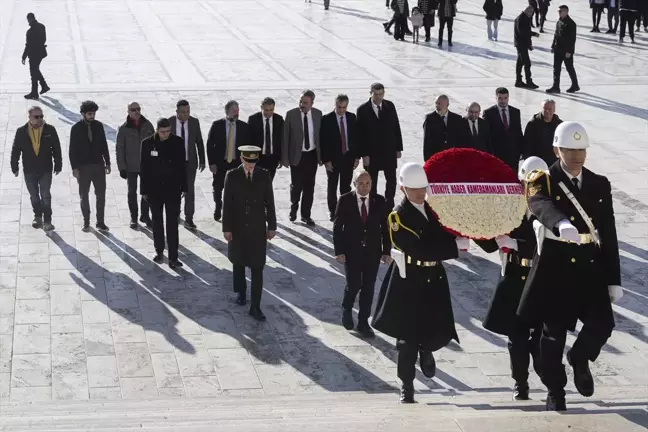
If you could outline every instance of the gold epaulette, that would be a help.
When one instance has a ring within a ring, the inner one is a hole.
[[[526,175],[525,182],[525,194],[526,198],[532,197],[542,190],[546,187],[547,194],[551,197],[551,187],[549,175],[548,173],[542,170],[533,170]]]
[[[421,238],[415,231],[408,227],[402,224],[399,215],[397,211],[392,211],[388,216],[389,231],[390,235],[390,239],[392,244],[396,249],[401,250],[394,242],[392,233],[398,231],[402,228],[408,231],[414,235],[418,238]]]

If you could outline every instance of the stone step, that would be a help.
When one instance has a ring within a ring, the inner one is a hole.
[[[534,393],[532,402],[512,402],[509,393],[434,393],[417,395],[418,405],[399,405],[394,394],[339,393],[318,395],[237,397],[221,396],[212,398],[99,401],[71,401],[40,403],[8,403],[0,407],[0,430],[5,431],[138,431],[232,431],[241,432],[264,431],[270,432],[319,431],[401,430],[406,426],[408,430],[437,432],[536,431],[540,432],[567,431],[573,432],[618,431],[628,432],[643,431],[648,424],[646,408],[647,388],[630,386],[615,388],[606,388],[594,398],[586,399],[576,395],[568,395],[569,415],[543,412],[542,393]]]

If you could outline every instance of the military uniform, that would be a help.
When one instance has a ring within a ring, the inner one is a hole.
[[[228,242],[228,257],[233,266],[233,290],[238,293],[237,304],[246,305],[246,290],[245,267],[251,268],[251,302],[250,313],[255,319],[264,320],[265,316],[261,313],[260,304],[263,287],[263,270],[266,260],[266,250],[269,231],[276,231],[276,217],[271,175],[267,170],[255,165],[252,171],[248,172],[243,164],[227,172],[224,185],[222,229],[224,233],[231,233],[231,238]],[[239,148],[243,159],[256,162],[262,149],[254,146],[243,146]]]
[[[542,380],[549,390],[547,409],[565,410],[564,389],[567,379],[562,360],[567,331],[574,331],[577,320],[583,321],[583,327],[567,357],[574,370],[576,388],[585,396],[592,396],[594,389],[588,361],[595,361],[611,333],[615,324],[609,295],[615,290],[621,290],[619,253],[610,183],[606,178],[583,168],[579,177],[574,178],[563,169],[562,162],[558,160],[547,173],[534,170],[527,179],[529,208],[541,225],[537,227],[545,238],[538,248],[519,306],[518,315],[527,322],[543,321],[543,331],[540,342],[542,369]],[[566,132],[576,141],[588,141],[582,126],[572,122],[565,122],[556,129],[557,145],[564,148],[584,148],[560,143]],[[579,203],[586,215],[582,216],[570,197]],[[590,219],[594,233],[587,224]]]

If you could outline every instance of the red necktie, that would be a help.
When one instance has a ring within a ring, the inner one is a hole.
[[[509,126],[506,110],[504,107],[502,110],[502,119],[505,130],[508,130]]]
[[[343,156],[347,151],[347,143],[345,127],[344,122],[344,117],[340,116],[340,128],[342,152]]]
[[[365,224],[367,220],[368,216],[367,209],[365,202],[366,201],[366,197],[361,197],[362,204],[361,205],[361,217],[363,224]]]

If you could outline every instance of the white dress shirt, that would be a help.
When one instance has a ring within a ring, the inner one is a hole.
[[[184,125],[183,125],[181,120],[180,119],[176,117],[176,134],[178,137],[182,137],[182,130],[184,127],[184,135],[186,160],[188,161],[189,160],[188,141],[189,137],[188,124],[188,120],[184,121]]]
[[[263,141],[262,154],[266,155],[266,128],[269,128],[270,132],[270,149],[271,155],[274,152],[272,140],[273,140],[273,118],[267,119],[270,121],[266,123],[266,119],[267,118],[262,115],[263,123]]]
[[[473,125],[474,123],[475,131],[475,132],[478,136],[479,129],[478,120],[472,120],[468,119],[469,126],[471,134],[472,136],[473,132]]]
[[[356,193],[357,197],[357,203],[360,215],[362,214],[362,199],[360,198],[366,198],[365,201],[365,206],[367,210],[367,216],[369,213],[369,206],[370,204],[369,195],[361,196],[360,194]]]
[[[425,203],[421,204],[417,204],[410,201],[411,204],[422,213],[425,218],[428,219],[425,208]]]
[[[574,176],[566,170],[563,164],[561,162],[561,167],[563,171],[566,175],[572,184],[573,186],[573,178],[577,178],[578,180],[578,189],[582,189],[582,169],[581,172],[577,175],[579,176]]]
[[[379,105],[377,105],[372,102],[371,103],[372,107],[377,118],[378,116],[379,118],[379,113],[378,109],[380,108],[382,111],[382,103]]]
[[[308,110],[310,111],[306,114],[308,123],[309,135],[309,146],[310,144],[308,151],[305,147],[305,136],[302,142],[302,152],[309,152],[315,150],[315,146],[314,129],[313,123],[312,110]],[[303,130],[304,113],[300,111],[300,117],[302,125]]]

